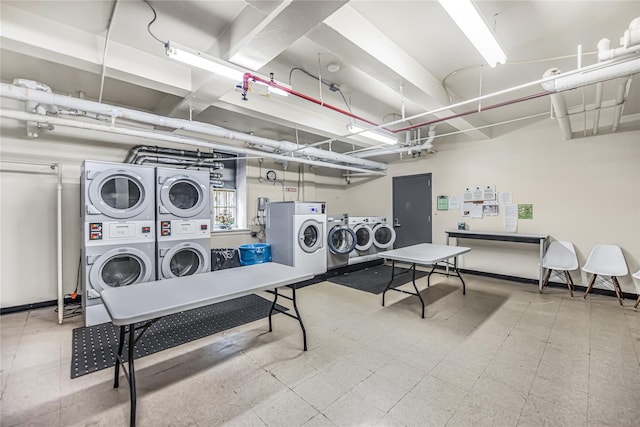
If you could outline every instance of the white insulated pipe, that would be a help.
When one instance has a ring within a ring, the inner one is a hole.
[[[593,135],[596,135],[598,132],[600,116],[600,110],[602,103],[603,91],[604,83],[599,81],[596,86],[596,90],[594,107],[595,109],[594,113],[593,128]]]
[[[392,154],[400,153],[406,151],[410,153],[432,148],[433,146],[433,141],[436,137],[435,126],[431,126],[428,133],[428,137],[425,142],[419,145],[411,146],[394,147],[363,151],[352,154],[352,156],[363,158]]]
[[[614,132],[618,130],[624,105],[628,95],[632,81],[632,76],[626,78],[619,78],[617,82],[618,82],[618,88],[615,100],[614,115],[613,114],[612,131]]]
[[[550,92],[559,92],[573,89],[604,81],[632,75],[640,72],[640,58],[635,56],[628,60],[595,69],[584,67],[575,74],[567,75],[561,75],[559,69],[551,69],[544,73],[544,78],[551,77],[556,74],[560,74],[557,78],[543,82],[541,87]],[[553,74],[549,74],[551,70],[555,70]]]
[[[114,118],[121,118],[148,124],[194,132],[226,139],[239,141],[256,146],[266,146],[276,151],[295,151],[300,154],[324,160],[354,165],[359,167],[384,171],[388,168],[387,164],[355,158],[351,156],[310,147],[297,150],[299,145],[286,141],[277,141],[230,130],[210,124],[166,117],[140,111],[128,109],[82,99],[34,90],[5,83],[0,83],[0,96],[7,98],[75,109],[86,111]],[[317,166],[328,166],[321,162],[316,162]],[[298,158],[286,157],[290,160],[301,160]]]
[[[386,172],[370,170],[346,165],[341,165],[303,158],[298,158],[263,152],[258,150],[230,146],[199,138],[163,133],[157,131],[139,130],[85,122],[74,119],[67,119],[50,116],[43,116],[36,114],[12,110],[0,110],[0,116],[23,121],[32,121],[49,124],[125,135],[174,143],[191,145],[249,156],[272,158],[282,161],[313,165],[314,166],[365,173],[369,173],[384,176]]]
[[[572,133],[570,120],[566,103],[563,95],[558,93],[554,93],[550,95],[551,103],[563,137],[566,141],[572,138]],[[549,77],[562,73],[558,68],[551,68],[544,73],[542,77]]]

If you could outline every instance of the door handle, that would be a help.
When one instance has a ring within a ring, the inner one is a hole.
[[[401,227],[401,223],[400,225],[399,220],[398,218],[394,218],[394,221],[393,226],[396,227]]]

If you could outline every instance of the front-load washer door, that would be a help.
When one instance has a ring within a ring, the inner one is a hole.
[[[123,219],[132,218],[143,213],[152,201],[153,197],[147,191],[142,177],[133,170],[114,168],[99,173],[88,182],[88,195],[91,206],[87,206],[87,210],[98,210],[92,213],[101,213],[115,219]]]
[[[89,278],[91,287],[100,293],[106,289],[130,285],[150,281],[154,272],[153,263],[149,256],[139,249],[127,247],[123,247],[110,250],[94,258],[89,275]]]
[[[356,244],[355,248],[359,251],[366,251],[372,246],[373,242],[373,233],[371,228],[367,224],[361,223],[354,226],[353,230],[356,235]]]
[[[390,248],[394,244],[396,237],[396,232],[390,224],[386,223],[381,223],[376,225],[373,229],[373,240],[375,246],[381,249],[385,249]]]
[[[210,259],[210,254],[206,254],[205,249],[200,245],[190,242],[185,242],[173,246],[164,253],[160,267],[163,278],[172,278],[188,276],[209,271],[209,267],[208,256]]]
[[[344,255],[348,254],[356,248],[356,234],[351,228],[342,226],[335,226],[328,232],[327,246],[331,253],[338,255]]]
[[[298,238],[299,244],[302,250],[307,253],[311,253],[315,252],[323,247],[322,237],[324,232],[322,223],[310,219],[303,222],[298,233]]]
[[[192,218],[197,216],[205,210],[209,208],[208,188],[187,175],[175,175],[165,180],[160,189],[160,213],[170,213],[176,216],[184,218]]]

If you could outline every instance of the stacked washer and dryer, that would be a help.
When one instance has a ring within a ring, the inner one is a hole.
[[[327,246],[325,242],[326,236],[327,220],[325,210],[327,205],[323,202],[310,202],[290,201],[288,202],[271,202],[267,204],[266,225],[266,242],[271,245],[272,261],[278,263],[292,266],[303,271],[314,274],[325,274],[327,269]]]
[[[210,234],[211,212],[209,184],[210,176],[208,171],[191,170],[156,167],[157,238],[157,279],[165,279],[186,276],[210,271]]]
[[[89,161],[85,161],[82,166],[80,183],[81,187],[81,204],[82,246],[81,251],[82,281],[82,302],[84,322],[86,326],[107,322],[110,318],[100,298],[100,293],[105,289],[156,280],[155,258],[155,209],[154,168],[146,166]]]
[[[83,316],[85,325],[89,326],[110,321],[109,317],[99,295],[105,289],[162,279],[186,276],[210,271],[210,210],[209,171],[203,171],[166,168],[94,161],[85,161],[82,166],[81,178],[82,234],[83,238],[81,251]]]

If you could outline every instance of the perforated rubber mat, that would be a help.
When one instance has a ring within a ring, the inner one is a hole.
[[[367,292],[377,294],[382,294],[391,277],[392,266],[382,265],[368,268],[348,273],[338,276],[327,278],[327,281],[356,289]],[[400,273],[405,273],[410,270],[399,267],[395,267],[395,276],[391,287],[394,288],[409,282],[412,280],[412,273],[397,275]],[[428,273],[417,269],[416,274],[416,279],[426,276]]]
[[[254,294],[164,317],[151,326],[136,345],[135,354],[136,359],[238,326],[267,317],[272,303],[273,302]],[[117,352],[119,328],[108,323],[74,329],[72,342],[71,379],[114,366]],[[126,358],[127,353],[127,343],[123,352]],[[288,310],[278,305],[281,310]]]

